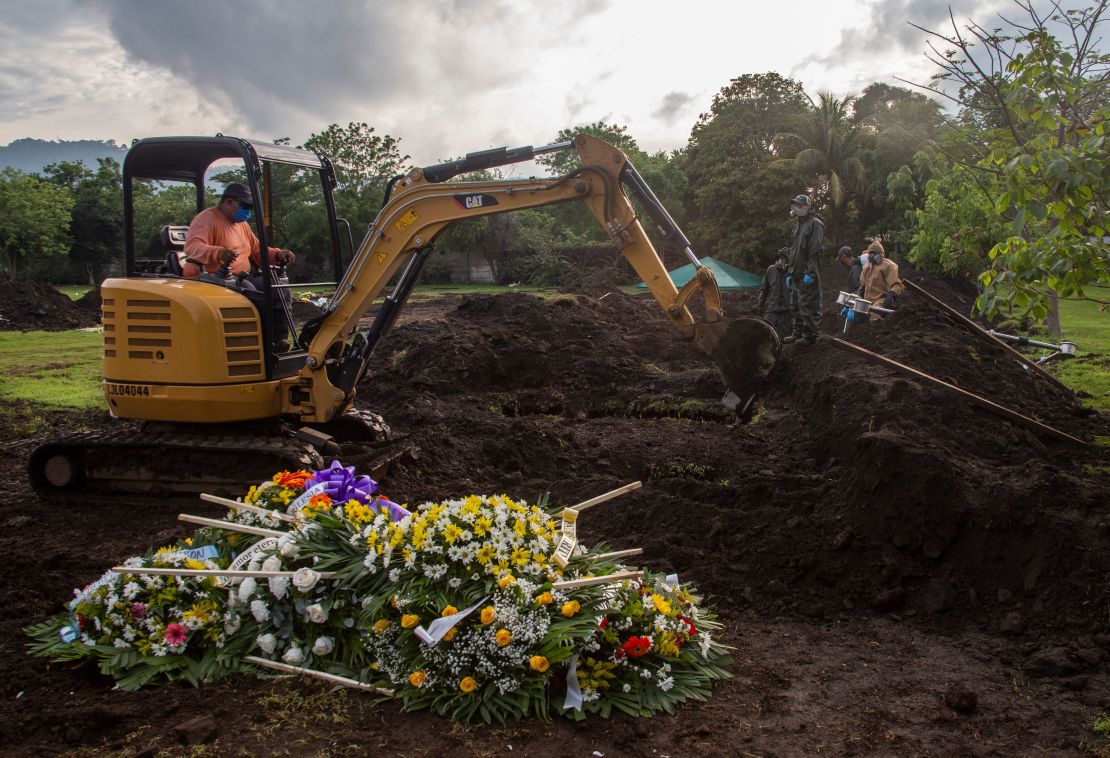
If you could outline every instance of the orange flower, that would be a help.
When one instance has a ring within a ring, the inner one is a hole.
[[[404,614],[402,617],[401,624],[403,628],[408,629],[415,628],[420,622],[420,617],[415,614]]]
[[[478,686],[476,680],[472,677],[467,676],[460,681],[459,686],[460,691],[468,694],[474,692]]]
[[[553,596],[551,592],[545,590],[545,592],[536,597],[536,603],[540,605],[547,605],[553,603]]]
[[[283,471],[275,475],[272,480],[281,486],[290,488],[299,489],[304,487],[307,480],[312,478],[313,474],[303,470],[293,472]]]
[[[442,617],[446,617],[454,615],[459,611],[455,606],[451,605],[447,605],[443,610],[441,614]]]
[[[572,600],[564,604],[561,609],[561,614],[568,618],[572,617],[581,611],[580,602]]]
[[[425,672],[421,671],[416,671],[410,675],[409,680],[411,685],[417,688],[421,687],[425,683],[427,678]]]
[[[495,610],[493,606],[487,606],[482,609],[480,616],[481,624],[487,625],[493,622],[495,618]]]
[[[442,638],[443,641],[450,642],[456,635],[458,631],[458,627],[453,627],[445,633]]]
[[[531,669],[541,673],[547,671],[550,665],[549,661],[546,657],[537,655],[530,658],[529,664]]]
[[[512,639],[511,634],[507,629],[502,628],[497,631],[495,638],[498,645],[503,647],[509,645]]]
[[[498,583],[500,588],[504,589],[516,582],[516,579],[511,574],[507,574],[501,577]]]

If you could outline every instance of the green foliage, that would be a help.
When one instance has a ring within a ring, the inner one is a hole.
[[[58,186],[37,176],[9,168],[0,170],[0,252],[4,257],[8,272],[13,277],[18,274],[18,261],[30,258],[46,258],[64,255],[68,251],[70,243],[69,228],[73,199],[69,188]]]
[[[768,264],[770,256],[788,240],[792,225],[788,216],[789,200],[804,186],[800,174],[783,165],[774,165],[773,143],[776,134],[801,131],[810,106],[800,83],[771,72],[739,76],[715,96],[710,111],[701,115],[680,158],[688,183],[686,198],[687,233],[699,246],[698,251],[755,271]]]
[[[74,199],[69,226],[72,241],[69,258],[84,269],[91,284],[100,282],[110,262],[123,256],[123,216],[122,181],[119,163],[111,158],[102,158],[95,173],[80,162],[76,163],[63,162],[46,166],[44,171],[48,179],[58,186],[68,188]]]

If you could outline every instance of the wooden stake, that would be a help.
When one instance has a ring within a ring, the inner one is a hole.
[[[391,690],[376,687],[350,678],[298,666],[291,665],[254,656],[244,656],[244,661],[270,669],[287,673],[302,675],[317,678],[349,687],[372,692],[389,697],[393,697],[395,693]]]
[[[570,590],[600,584],[615,583],[630,579],[641,579],[643,571],[628,571],[598,577],[594,577],[553,583],[552,588],[560,590]]]
[[[873,361],[893,368],[898,371],[926,381],[959,394],[975,403],[1004,417],[1060,440],[1086,446],[1086,442],[1064,432],[1044,424],[990,400],[946,382],[923,372],[861,347],[835,337],[830,339],[834,345],[843,349],[854,351]]]
[[[199,525],[218,528],[223,530],[270,537],[281,537],[289,532],[251,526],[187,514],[179,514],[178,520]]]
[[[643,548],[634,548],[601,554],[596,556],[583,556],[586,557],[590,557],[595,560],[610,560],[641,555],[643,554],[644,550]]]
[[[298,520],[295,517],[275,511],[254,506],[237,501],[205,493],[201,493],[199,497],[205,501],[221,505],[233,510],[252,513],[257,515],[269,517],[279,521],[294,523]]]
[[[250,577],[267,579],[277,577],[291,578],[295,572],[291,571],[272,571],[237,569],[184,569],[168,567],[134,567],[118,566],[111,569],[116,572],[138,575],[182,576],[201,577],[232,577],[245,578]],[[320,579],[330,579],[336,577],[336,572],[318,572]]]
[[[939,308],[955,318],[959,324],[968,328],[985,339],[1000,346],[1010,353],[1025,366],[1039,374],[1070,394],[1074,394],[1074,390],[1069,387],[1049,372],[1038,365],[1034,360],[1023,354],[1002,340],[992,335],[975,322],[948,305],[925,290],[919,285],[907,280],[903,280],[904,284],[925,298],[927,302]]]
[[[573,510],[581,511],[602,503],[639,488],[643,485],[640,481],[636,481],[585,501],[573,507]]]

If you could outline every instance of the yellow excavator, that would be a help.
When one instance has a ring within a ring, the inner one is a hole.
[[[103,338],[102,385],[111,415],[144,422],[125,431],[79,434],[43,443],[30,456],[29,476],[39,493],[235,491],[282,468],[317,466],[335,449],[331,431],[359,414],[351,405],[379,340],[389,332],[414,285],[439,233],[458,220],[571,201],[585,202],[681,335],[696,342],[715,362],[725,382],[741,399],[751,397],[775,364],[781,348],[770,325],[752,316],[726,320],[713,272],[700,264],[689,242],[626,156],[612,145],[587,135],[543,147],[500,148],[413,170],[390,181],[383,206],[359,245],[337,213],[332,193],[337,181],[328,158],[304,149],[219,135],[212,137],[163,137],[135,141],[123,162],[126,274],[101,283]],[[195,188],[196,211],[203,210],[215,167],[238,162],[256,203],[254,230],[264,252],[273,245],[279,178],[294,173],[318,183],[315,207],[327,217],[330,249],[317,252],[335,270],[335,281],[290,284],[282,267],[273,266],[258,289],[222,271],[193,280],[182,275],[184,227],[164,226],[161,248],[136,244],[136,204],[142,189],[178,183]],[[541,154],[576,149],[581,167],[562,177],[488,181],[449,181],[461,175],[529,160]],[[633,199],[664,236],[696,266],[696,275],[678,290],[641,224]],[[293,286],[325,287],[331,294],[319,313],[296,329],[287,295]],[[367,328],[359,324],[393,280],[393,284]],[[699,293],[704,305],[696,318],[689,306]],[[292,340],[280,339],[289,328]]]

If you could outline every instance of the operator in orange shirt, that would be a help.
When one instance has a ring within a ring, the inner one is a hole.
[[[257,268],[262,268],[260,242],[247,222],[253,217],[254,202],[249,189],[241,183],[234,182],[227,185],[218,204],[197,214],[189,225],[184,246],[186,257],[183,274],[186,278],[197,278],[202,272],[213,273],[226,263],[231,274],[249,275],[252,264]],[[274,343],[280,353],[288,349],[288,326],[284,313],[290,297],[287,289],[274,292]],[[269,247],[269,257],[272,263],[283,265],[295,262],[296,256],[290,250]],[[254,289],[261,293],[264,286],[260,275],[244,276],[253,287],[242,286],[244,290]]]

